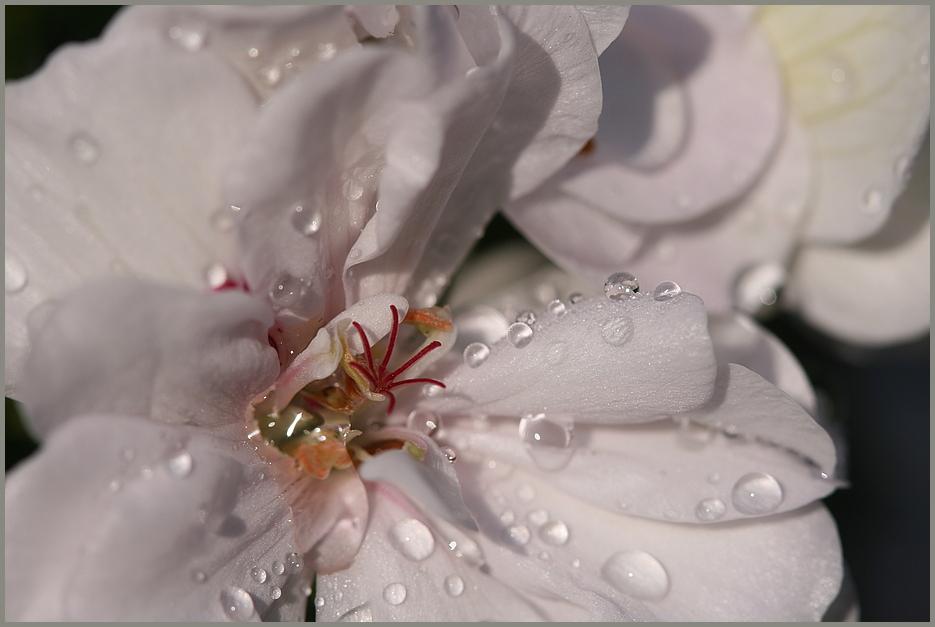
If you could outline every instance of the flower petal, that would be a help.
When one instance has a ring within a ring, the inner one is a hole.
[[[575,7],[587,23],[596,52],[600,55],[619,35],[629,14],[630,7],[589,5],[575,5]]]
[[[264,466],[248,447],[210,436],[197,429],[123,416],[90,415],[70,422],[52,435],[37,455],[8,476],[6,491],[6,619],[15,620],[125,621],[130,620],[258,620],[262,617],[296,621],[303,615],[305,598],[295,589],[303,567],[296,557],[289,512],[273,479],[264,477]],[[265,578],[251,573],[263,569]]]
[[[447,390],[419,402],[440,413],[479,412],[516,417],[528,413],[570,414],[576,421],[601,423],[642,422],[703,405],[711,396],[715,374],[714,356],[706,330],[705,312],[700,298],[683,292],[671,298],[657,300],[640,292],[615,302],[602,296],[561,307],[560,315],[545,313],[515,341],[523,347],[514,346],[508,337],[491,347],[489,358],[475,368],[463,363],[450,374],[432,373],[446,383]]]
[[[905,183],[904,175],[929,126],[930,108],[929,26],[930,12],[929,6],[832,6],[822,7],[792,6],[763,8],[756,20],[769,38],[786,78],[793,112],[801,119],[813,143],[819,175],[813,202],[815,209],[808,226],[807,237],[824,242],[853,243],[881,228]]]
[[[267,342],[267,330],[273,319],[265,304],[242,293],[231,291],[205,295],[121,278],[92,283],[53,306],[31,328],[33,348],[24,371],[21,399],[26,405],[31,428],[42,438],[74,416],[87,412],[109,412],[149,416],[157,420],[174,423],[187,422],[229,431],[232,436],[241,438],[244,413],[251,399],[268,387],[280,372],[276,352]]]

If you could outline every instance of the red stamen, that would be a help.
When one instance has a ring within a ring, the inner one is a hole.
[[[398,310],[394,305],[390,305],[391,312],[393,317],[393,326],[385,355],[380,364],[380,373],[381,375],[385,374],[387,365],[394,349],[399,326],[399,321]],[[395,374],[390,376],[391,379]]]
[[[408,361],[402,366],[389,375],[388,379],[393,379],[400,374],[405,371],[413,365],[420,359],[429,352],[441,346],[440,341],[433,341]]]
[[[358,331],[364,348],[369,367],[371,371],[375,370],[371,347],[366,334],[361,326],[358,322],[354,321],[352,323]]]

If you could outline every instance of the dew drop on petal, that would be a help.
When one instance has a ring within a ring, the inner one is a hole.
[[[355,178],[349,178],[344,185],[344,195],[347,200],[354,201],[360,199],[364,191],[364,187],[362,183]]]
[[[552,343],[547,347],[545,356],[548,364],[554,366],[560,364],[565,359],[567,352],[567,343],[559,340]]]
[[[672,281],[664,281],[659,283],[654,290],[654,299],[658,301],[670,300],[681,293],[681,289],[679,285]]]
[[[501,523],[505,525],[509,525],[514,522],[516,517],[515,512],[511,509],[505,509],[500,515],[499,519]]]
[[[576,304],[584,299],[584,295],[579,292],[575,292],[570,294],[568,299],[571,304]]]
[[[369,604],[365,603],[350,610],[338,618],[336,622],[372,622],[372,613]]]
[[[513,525],[503,530],[502,537],[507,544],[517,547],[524,546],[531,540],[531,534],[528,528],[524,525]]]
[[[426,410],[414,410],[407,416],[407,428],[418,433],[425,435],[430,435],[436,431],[441,425],[440,418],[434,412]]]
[[[527,452],[536,464],[543,470],[557,470],[563,468],[568,462],[573,452],[571,445],[573,437],[573,420],[566,416],[548,416],[542,414],[524,416],[519,423],[519,432]]]
[[[267,578],[267,572],[263,568],[257,567],[251,568],[251,578],[256,582],[261,584],[265,582]]]
[[[879,213],[883,208],[883,195],[877,188],[871,187],[865,193],[861,201],[861,208],[864,213],[871,215]]]
[[[274,561],[271,567],[272,572],[277,576],[282,575],[285,571],[285,567],[284,563],[278,561]]]
[[[5,256],[5,292],[9,294],[16,293],[24,289],[28,282],[28,275],[24,266],[17,258],[7,253]]]
[[[760,472],[754,472],[743,476],[736,483],[732,492],[732,501],[735,508],[743,514],[752,515],[766,514],[778,508],[784,497],[782,489],[778,481],[770,475]]]
[[[413,561],[421,561],[427,558],[432,554],[435,545],[433,535],[426,525],[418,520],[409,518],[399,521],[392,527],[389,533],[391,544],[406,557]]]
[[[714,473],[708,477],[708,482],[714,484],[720,483],[721,477],[719,473]]]
[[[616,553],[605,562],[601,571],[603,578],[620,592],[637,598],[648,599],[661,599],[667,594],[669,586],[669,578],[665,569],[657,559],[645,552],[637,550],[629,550]]]
[[[293,574],[301,571],[304,567],[304,560],[298,553],[292,552],[287,555],[285,565],[288,572]]]
[[[220,599],[225,614],[232,620],[242,622],[247,621],[254,617],[255,609],[252,597],[246,591],[239,587],[229,587],[221,592]]]
[[[444,588],[448,595],[452,597],[458,597],[463,593],[465,586],[463,581],[458,575],[448,575],[444,581]]]
[[[526,503],[533,501],[536,495],[536,491],[534,487],[528,484],[522,484],[517,488],[516,493],[517,497],[521,502]]]
[[[622,346],[630,340],[633,334],[633,324],[631,319],[626,316],[620,316],[607,319],[601,324],[601,335],[605,342],[612,346]]]
[[[529,512],[526,517],[527,521],[534,526],[538,527],[548,522],[549,518],[549,512],[543,509],[537,509]]]
[[[314,601],[314,604],[316,608],[322,608],[325,604],[325,599],[322,597],[316,597]]]
[[[308,237],[313,236],[318,233],[322,225],[322,213],[316,208],[300,205],[296,205],[293,210],[292,221],[293,227],[301,234]]]
[[[200,583],[206,581],[207,577],[206,573],[202,571],[193,571],[192,578],[195,582]]]
[[[558,521],[553,521],[545,524],[539,529],[538,534],[541,539],[548,544],[555,546],[561,546],[567,543],[570,534],[567,526],[564,522]]]
[[[271,599],[275,600],[281,598],[282,592],[280,588],[276,586],[272,586],[270,589],[270,595]]]
[[[679,419],[678,442],[693,449],[703,446],[713,441],[715,433],[715,431],[705,425],[691,421],[686,418]]]
[[[449,462],[454,463],[457,459],[457,453],[453,447],[449,446],[444,446],[440,448],[441,452],[446,458]]]
[[[111,492],[118,492],[120,489],[121,485],[119,481],[114,480],[109,483],[108,486]]]
[[[628,272],[617,272],[608,277],[604,285],[604,292],[607,298],[612,301],[622,301],[631,297],[639,290],[639,285],[635,276]]]
[[[537,319],[536,313],[532,310],[525,310],[517,315],[516,320],[517,323],[524,323],[530,326],[534,325]]]
[[[206,39],[204,32],[196,29],[184,28],[177,26],[173,26],[168,31],[169,37],[185,50],[189,52],[197,52],[203,47]]]
[[[485,344],[481,342],[473,342],[465,347],[463,354],[464,363],[471,368],[475,368],[484,363],[491,353],[490,348]]]
[[[259,51],[256,47],[252,47],[247,50],[247,55],[252,58],[257,58],[259,55]]]
[[[71,136],[68,141],[69,147],[74,157],[81,163],[85,165],[90,165],[96,162],[100,156],[100,148],[96,141],[88,134],[79,132]]]
[[[395,606],[399,605],[405,601],[407,594],[407,590],[404,584],[396,582],[386,586],[383,591],[383,597],[385,601],[391,605]]]
[[[190,453],[184,451],[174,456],[167,461],[166,466],[169,475],[175,478],[181,479],[190,475],[193,468],[193,459]]]
[[[274,281],[269,291],[270,298],[274,306],[282,308],[294,305],[304,293],[306,287],[302,280],[292,275],[284,274],[278,280]]]
[[[726,511],[726,506],[723,501],[717,498],[711,498],[700,501],[695,509],[696,517],[700,520],[710,522],[722,518]]]
[[[575,558],[577,559],[572,560],[571,564],[573,568],[579,568],[581,564],[580,559],[579,559]]]
[[[565,314],[567,310],[566,305],[560,300],[555,299],[549,302],[547,306],[547,309],[549,313],[555,316],[561,316]]]
[[[532,340],[534,333],[531,327],[527,324],[523,322],[516,322],[509,327],[507,337],[510,344],[517,348],[523,348],[529,344]]]

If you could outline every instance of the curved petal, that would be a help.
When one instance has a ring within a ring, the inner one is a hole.
[[[929,151],[927,141],[918,158],[906,190],[897,200],[889,220],[874,236],[854,246],[808,246],[801,251],[795,262],[787,291],[789,306],[818,328],[845,342],[873,346],[909,341],[924,335],[930,328],[930,224]],[[896,298],[870,298],[860,286],[883,286]]]
[[[697,217],[743,193],[764,168],[780,136],[783,110],[780,78],[767,43],[745,13],[733,7],[715,6],[665,7],[638,6],[632,10],[621,35],[600,58],[605,100],[594,151],[577,159],[561,184],[562,190],[617,217],[643,223],[669,223]]]
[[[905,185],[904,175],[926,132],[930,118],[929,6],[794,6],[763,8],[756,19],[770,40],[785,76],[792,110],[802,120],[814,146],[819,174],[807,234],[813,241],[853,243],[872,234],[884,224],[893,203]]]
[[[714,357],[707,331],[703,304],[698,297],[685,293],[659,299],[638,292],[617,302],[601,296],[566,306],[562,304],[557,313],[543,313],[532,327],[519,328],[520,334],[510,341],[510,335],[490,348],[489,358],[473,367],[465,363],[446,376],[435,371],[432,375],[446,383],[447,389],[419,402],[440,413],[478,412],[516,417],[524,414],[541,412],[568,415],[581,422],[641,422],[700,406],[711,397],[715,374]]]
[[[240,277],[230,223],[220,208],[220,177],[256,113],[256,101],[239,76],[212,53],[185,50],[160,30],[143,28],[106,36],[103,40],[60,48],[34,77],[6,86],[6,339],[7,392],[15,392],[27,347],[25,319],[36,307],[94,277],[127,274],[207,289]]]
[[[630,8],[620,6],[574,5],[587,23],[596,52],[600,55],[619,35],[628,17]]]
[[[269,386],[280,371],[275,350],[267,342],[267,330],[273,318],[263,303],[236,291],[203,295],[175,288],[152,285],[125,278],[92,283],[57,304],[41,319],[35,319],[31,330],[33,347],[24,371],[21,399],[27,405],[30,427],[42,438],[78,414],[89,412],[108,412],[150,416],[157,420],[174,423],[186,422],[229,431],[235,437],[242,437],[242,423],[250,400]]]
[[[661,522],[605,511],[555,487],[551,477],[518,469],[510,475],[467,485],[465,497],[472,512],[509,512],[512,516],[497,521],[497,526],[485,529],[481,517],[477,519],[485,533],[479,540],[493,577],[516,582],[521,590],[549,590],[558,598],[580,597],[583,590],[591,593],[595,608],[599,599],[624,610],[624,619],[675,621],[818,621],[839,590],[842,577],[841,550],[833,519],[819,503],[787,513],[755,520],[702,525]]]
[[[291,517],[275,482],[263,473],[265,466],[247,446],[216,438],[196,429],[123,416],[88,415],[68,423],[52,435],[38,454],[9,475],[6,486],[6,619],[15,620],[125,621],[130,620],[259,620],[261,616],[295,621],[304,613],[305,597],[297,593],[295,580],[306,577],[292,537]],[[262,580],[253,571],[266,571]]]

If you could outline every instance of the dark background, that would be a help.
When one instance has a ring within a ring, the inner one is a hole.
[[[836,492],[825,500],[838,523],[845,556],[860,598],[862,621],[930,621],[929,499],[930,495],[930,338],[885,349],[866,350],[839,343],[812,329],[790,314],[780,314],[764,323],[797,355],[819,393],[827,400],[835,423],[841,427],[846,437],[850,487]],[[20,78],[37,70],[50,52],[63,42],[89,39],[99,34],[118,6],[6,6],[6,80]],[[35,450],[35,445],[23,430],[11,400],[6,401],[6,466],[7,470]],[[482,249],[509,238],[522,237],[499,215],[491,224],[477,248]]]

